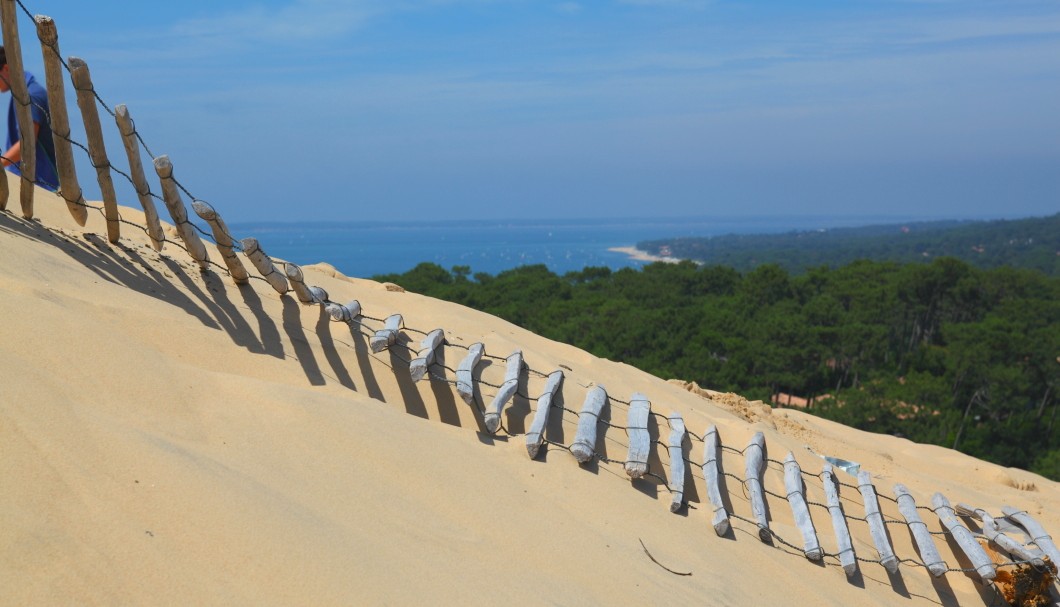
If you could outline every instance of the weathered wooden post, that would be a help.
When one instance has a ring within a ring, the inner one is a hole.
[[[933,496],[932,501],[933,509],[943,525],[963,551],[984,583],[988,583],[996,577],[996,567],[991,558],[977,541],[971,532],[959,522],[947,498],[941,492],[936,492]]]
[[[7,175],[7,171],[0,167],[0,211],[6,210],[7,205],[10,194],[10,192]]]
[[[340,322],[352,322],[361,312],[361,307],[358,300],[353,300],[345,305],[333,303],[327,304],[326,310],[333,320]]]
[[[444,342],[444,331],[439,328],[430,332],[421,342],[420,346],[421,348],[416,357],[410,364],[410,376],[413,382],[420,381],[426,374],[429,367],[434,361],[436,349]]]
[[[322,288],[315,286],[309,286],[305,284],[302,269],[296,264],[288,262],[285,265],[285,274],[289,281],[291,288],[295,293],[300,302],[307,304],[317,304],[324,303],[328,298],[327,292]]]
[[[8,62],[11,81],[8,83],[14,104],[21,144],[21,160],[19,164],[22,181],[20,192],[20,200],[23,217],[31,220],[34,215],[34,197],[35,187],[37,138],[32,119],[31,102],[26,83],[17,19],[17,9],[16,0],[0,0],[0,20],[2,24],[3,42]],[[78,223],[83,226],[87,220],[87,211]],[[78,221],[78,215],[74,215],[74,219]]]
[[[764,456],[765,440],[763,432],[756,432],[745,449],[745,480],[750,500],[753,515],[758,525],[758,534],[761,541],[769,543],[771,538],[765,504],[764,489],[761,478],[764,471]]]
[[[570,449],[579,463],[585,463],[591,460],[595,455],[595,448],[597,437],[597,425],[602,410],[608,398],[605,388],[601,385],[597,385],[588,392],[579,415],[575,438]]]
[[[671,430],[668,441],[668,450],[670,462],[670,479],[669,486],[672,496],[670,508],[671,513],[677,513],[684,504],[684,493],[686,473],[686,466],[683,453],[683,445],[687,432],[681,413],[674,411],[667,418]]]
[[[287,294],[288,289],[288,281],[285,275],[278,270],[271,259],[262,249],[257,239],[253,238],[245,238],[240,241],[244,254],[251,262],[266,281],[281,295]]]
[[[877,549],[880,561],[887,571],[891,573],[897,572],[899,563],[888,538],[882,514],[879,508],[877,493],[871,479],[871,474],[862,469],[858,475],[858,487],[863,499],[867,522],[874,544]]]
[[[84,226],[87,220],[87,210],[76,172],[71,145],[69,120],[67,110],[57,31],[54,21],[49,16],[37,15],[35,19],[38,37],[41,43],[50,112],[50,122],[55,153],[56,167],[60,183],[60,192],[72,216],[79,225]]]
[[[982,535],[1016,559],[1030,562],[1035,568],[1044,569],[1046,565],[1043,558],[1044,553],[1031,550],[1002,532],[996,520],[985,510],[958,503],[955,511],[962,516],[978,519],[982,524]]]
[[[484,414],[484,424],[491,435],[497,432],[501,424],[500,417],[504,407],[518,389],[519,376],[523,367],[523,356],[521,350],[516,350],[506,360],[506,371],[504,381]]]
[[[526,435],[525,441],[529,457],[534,460],[544,440],[545,428],[547,424],[553,399],[558,391],[565,374],[560,370],[556,370],[549,375],[543,392],[537,401],[537,408],[529,430]]]
[[[147,228],[153,247],[157,252],[162,250],[165,240],[156,208],[150,194],[150,190],[144,171],[138,146],[135,127],[126,105],[120,104],[115,107],[115,118],[129,162],[130,175],[140,203],[144,211]]]
[[[196,214],[210,225],[217,248],[225,263],[233,280],[237,284],[246,284],[250,276],[233,249],[234,242],[224,221],[212,206],[204,201],[196,200],[192,202],[192,207]]]
[[[207,270],[209,264],[207,250],[189,221],[186,210],[173,177],[173,166],[168,156],[164,155],[154,159],[154,166],[161,183],[163,198],[172,218],[176,230],[188,251],[189,255],[193,258],[203,271]]]
[[[480,343],[475,343],[470,346],[467,354],[458,367],[456,374],[456,389],[461,398],[469,405],[474,405],[473,371],[480,361],[485,352],[484,344]]]
[[[703,468],[708,498],[714,510],[712,524],[717,536],[723,536],[728,532],[730,525],[728,514],[725,508],[721,493],[719,456],[720,452],[720,439],[716,425],[712,424],[707,430],[704,436],[704,464]]]
[[[857,570],[857,561],[847,523],[840,503],[838,482],[834,474],[832,464],[826,463],[822,467],[821,478],[828,508],[837,542],[838,555],[842,568],[848,577],[853,576]]]
[[[934,577],[938,577],[947,572],[948,566],[943,560],[934,542],[926,524],[920,516],[914,498],[905,486],[901,484],[896,484],[893,489],[896,497],[899,510],[907,522],[915,541],[921,557],[929,571]]]
[[[1041,525],[1026,512],[1009,506],[1002,507],[1003,514],[1009,519],[1020,525],[1029,533],[1032,540],[1050,559],[1054,566],[1060,567],[1060,552],[1051,537]]]
[[[88,151],[97,176],[103,202],[109,243],[117,243],[120,238],[120,221],[116,196],[110,170],[110,164],[106,150],[99,116],[95,101],[95,93],[88,65],[83,59],[71,56],[67,60],[78,104],[85,127]]]
[[[384,324],[384,328],[377,331],[370,339],[370,348],[373,353],[378,353],[387,348],[395,343],[403,321],[401,314],[394,314],[385,319]]]
[[[650,449],[650,437],[648,427],[648,421],[650,413],[650,402],[644,394],[638,392],[632,395],[629,409],[627,415],[627,433],[629,441],[628,452],[624,469],[628,476],[633,479],[641,478],[648,470],[648,461]]]
[[[794,520],[803,537],[804,543],[804,556],[811,561],[819,561],[824,557],[808,508],[805,498],[801,469],[793,454],[790,451],[784,461],[784,472],[786,496],[793,513]]]

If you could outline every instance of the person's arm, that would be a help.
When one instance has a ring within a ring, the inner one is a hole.
[[[4,167],[19,163],[22,158],[21,145],[22,141],[19,138],[8,150],[3,153],[3,158],[0,158],[0,163]],[[40,125],[38,122],[34,122],[34,128],[35,136],[39,135]]]
[[[17,140],[7,151],[3,152],[3,156],[0,160],[0,165],[6,168],[8,166],[18,164],[21,160],[21,140]]]

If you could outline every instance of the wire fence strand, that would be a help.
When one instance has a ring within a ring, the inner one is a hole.
[[[595,421],[603,430],[602,436],[605,441],[622,448],[628,448],[627,444],[618,439],[618,435],[628,435],[629,430],[636,429],[613,422],[611,418],[614,404],[627,411],[631,405],[629,401],[609,395],[605,408]],[[455,389],[457,371],[449,366],[434,361],[429,367],[425,380],[447,384]],[[349,321],[333,320],[347,324],[351,330],[370,340],[375,334],[365,323],[385,323],[382,319],[362,313]],[[684,463],[695,469],[703,470],[705,466],[689,457],[697,444],[705,444],[704,436],[688,429],[686,441],[687,449],[682,450]],[[388,355],[405,365],[412,363],[414,353],[406,342],[399,342],[389,348]],[[665,470],[660,471],[649,463],[645,477],[654,481],[666,491],[673,493]],[[769,536],[776,543],[799,554],[803,548],[769,529]],[[603,464],[624,466],[627,461],[606,455],[594,450],[592,460]],[[669,461],[669,446],[656,438],[652,442],[659,462]],[[105,168],[119,175],[136,189],[134,181],[128,173],[109,161],[105,166],[91,165],[98,169]],[[583,413],[564,406],[553,400],[550,405],[562,418],[566,413],[579,420]],[[520,380],[516,396],[536,404],[540,399],[530,394],[525,380]],[[757,529],[759,523],[730,509],[725,509],[727,516]],[[544,445],[571,453],[572,445],[542,437]],[[97,104],[113,118],[116,114],[93,87],[92,92]],[[58,135],[80,150],[91,158],[88,146],[67,135]],[[907,557],[899,560],[900,564],[909,567],[928,568],[922,560]],[[178,189],[192,201],[205,201],[197,197],[181,182],[172,178]],[[133,133],[142,148],[152,158],[156,158],[135,125]],[[122,225],[138,229],[150,236],[148,227],[118,216]],[[214,237],[191,220],[186,220],[203,238],[216,245]],[[728,472],[722,472],[721,476],[732,481],[743,488],[749,480]],[[105,218],[104,206],[87,203],[83,198],[71,202],[97,211]],[[527,377],[547,378],[550,373],[525,365]],[[474,383],[495,390],[500,390],[504,383],[494,383],[480,376]],[[228,268],[209,259],[209,267],[222,276],[230,276]],[[517,438],[526,434],[511,431],[502,423],[498,431],[499,436]],[[733,456],[744,456],[745,450],[722,444],[720,450]],[[1034,566],[1032,561],[1013,560],[997,567]],[[884,517],[884,523],[889,526],[911,526],[907,521]],[[184,243],[166,238],[164,242],[192,255]],[[472,399],[480,424],[486,408],[476,399]],[[804,470],[802,474],[807,486],[820,480],[818,476]],[[763,488],[765,493],[778,501],[786,501],[787,495]],[[867,523],[867,518],[843,513],[848,522]],[[807,499],[808,506],[828,512],[828,505]],[[401,331],[425,336],[429,333],[407,325]],[[952,573],[975,573],[975,567],[946,569]],[[659,428],[664,420],[669,423],[665,415],[650,411]],[[504,357],[484,353],[483,358],[495,362],[506,361]],[[23,13],[32,21],[33,16],[21,0],[16,0]],[[234,244],[233,248],[242,252],[240,240],[231,234],[226,234]],[[858,562],[882,564],[882,560],[857,556]],[[145,194],[165,205],[165,199],[149,189]],[[445,346],[469,350],[469,346],[446,340]],[[766,458],[767,465],[783,469],[783,462]],[[825,552],[824,557],[839,564],[839,554]],[[883,494],[878,494],[879,499],[897,504],[896,498]],[[837,480],[840,486],[856,491],[857,485]],[[329,299],[317,303],[322,306],[342,305]],[[37,105],[50,124],[51,117],[46,108]],[[69,73],[69,64],[60,56],[61,65]],[[945,536],[946,531],[930,531],[933,536]],[[33,101],[14,99],[17,104],[28,105]],[[370,356],[386,364],[378,354],[369,351]],[[263,282],[268,282],[263,277],[251,274],[251,278]],[[927,506],[917,506],[919,510],[934,511]],[[704,480],[702,475],[692,474],[693,479]]]

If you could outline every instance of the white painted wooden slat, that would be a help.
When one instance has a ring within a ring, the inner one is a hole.
[[[919,515],[914,498],[905,486],[901,484],[896,484],[893,489],[896,496],[898,508],[907,522],[923,561],[932,575],[938,577],[944,574],[948,569],[948,565],[943,561],[926,524]]]
[[[871,479],[871,474],[865,470],[861,470],[858,475],[858,484],[863,500],[868,526],[881,563],[889,573],[897,572],[899,562],[888,538],[882,514],[879,508],[877,493]]]
[[[164,201],[178,235],[183,242],[189,254],[204,272],[209,267],[207,251],[198,234],[189,222],[186,209],[179,193],[173,174],[173,165],[168,156],[163,155],[154,159],[154,167],[160,180]]]
[[[765,441],[763,432],[756,432],[745,449],[745,481],[751,503],[752,513],[758,526],[758,533],[760,540],[767,543],[771,542],[771,534],[768,522],[762,477],[765,465],[764,455]]]
[[[379,330],[370,338],[369,342],[370,348],[373,353],[379,353],[388,348],[395,343],[403,321],[401,314],[393,314],[385,319],[383,328]]]
[[[785,487],[789,504],[792,509],[794,520],[803,537],[804,545],[804,554],[810,561],[820,561],[824,556],[809,512],[804,493],[805,490],[800,467],[793,454],[790,451],[784,461],[784,469]]]
[[[470,346],[467,354],[458,367],[456,374],[456,389],[461,398],[469,405],[474,405],[474,399],[473,374],[474,369],[480,362],[485,352],[484,344],[480,343],[475,343]]]
[[[588,392],[579,415],[578,425],[575,437],[570,449],[579,463],[585,463],[589,461],[595,456],[595,452],[599,417],[607,399],[606,389],[602,385],[597,385]]]
[[[982,535],[1012,556],[1015,560],[1029,561],[1034,567],[1041,569],[1045,567],[1044,552],[1032,550],[1000,531],[997,521],[985,510],[958,503],[955,509],[958,514],[978,519],[982,524]]]
[[[420,381],[426,374],[435,357],[435,352],[444,340],[444,331],[440,328],[432,331],[421,341],[420,348],[416,358],[410,362],[410,374],[412,381]]]
[[[628,476],[633,479],[641,478],[648,470],[648,461],[650,450],[650,437],[648,429],[648,423],[651,404],[645,395],[639,392],[632,395],[627,416],[627,433],[629,441],[627,456],[624,468]]]
[[[855,550],[854,550],[846,519],[840,502],[838,482],[833,471],[833,467],[829,462],[822,465],[822,471],[820,475],[826,499],[826,504],[830,514],[837,543],[838,556],[842,567],[848,577],[853,576],[858,570]]]
[[[233,249],[234,242],[224,221],[212,206],[203,201],[196,200],[192,202],[193,211],[210,226],[218,250],[235,284],[246,284],[249,278],[249,274]]]
[[[543,442],[545,429],[548,422],[553,401],[565,376],[561,370],[556,370],[549,375],[543,392],[537,401],[537,408],[529,430],[526,435],[525,441],[529,457],[533,460],[538,453]]]
[[[708,497],[713,509],[712,525],[717,535],[722,536],[726,534],[730,527],[729,518],[721,495],[719,458],[720,454],[720,439],[716,425],[711,425],[707,430],[704,436],[704,473]]]
[[[1035,544],[1049,557],[1054,566],[1060,567],[1060,552],[1050,535],[1046,531],[1040,524],[1026,512],[1009,506],[1004,506],[1002,511],[1006,517],[1027,530]]]
[[[290,283],[291,288],[300,302],[307,304],[315,304],[322,303],[328,299],[327,293],[319,287],[312,287],[305,284],[303,273],[299,265],[287,262],[284,271]]]
[[[281,296],[289,291],[288,281],[285,275],[278,270],[270,257],[262,249],[257,239],[253,238],[245,238],[241,240],[241,244],[244,254],[251,262],[261,275]]]
[[[669,486],[671,493],[671,499],[670,512],[677,513],[684,504],[684,500],[686,473],[686,465],[683,452],[683,445],[687,433],[683,418],[679,412],[672,412],[667,418],[671,430],[668,441],[668,448],[670,463],[670,475]]]
[[[947,498],[941,492],[936,492],[933,496],[932,501],[933,509],[943,525],[965,554],[984,583],[988,583],[996,577],[996,567],[991,558],[977,541],[972,533],[959,522]]]
[[[523,356],[521,351],[517,350],[507,357],[505,378],[501,386],[491,402],[484,415],[484,423],[487,429],[491,434],[497,432],[501,424],[501,415],[505,406],[512,398],[518,389],[519,377],[523,367]]]

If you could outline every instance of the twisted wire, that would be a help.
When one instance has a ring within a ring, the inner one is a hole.
[[[95,165],[87,146],[69,136],[57,133],[58,136],[88,155],[92,166],[97,169],[107,168],[121,176],[136,189],[132,177],[109,161],[104,165]],[[428,379],[454,386],[457,382],[437,370],[442,369],[452,374],[457,373],[451,367],[435,362],[428,367]],[[612,422],[610,416],[610,406],[607,411],[595,416],[598,424],[627,433],[632,428]],[[644,476],[654,479],[670,493],[674,493],[674,489],[668,483],[665,474],[652,470],[648,463],[648,471]],[[625,465],[625,461],[605,456],[594,449],[593,460],[613,465]],[[769,528],[770,537],[778,543],[795,551],[802,551],[800,547],[786,540]],[[99,94],[93,85],[91,92],[96,101],[110,116],[115,117],[115,113]],[[190,220],[183,220],[184,224],[189,225],[208,241],[217,244],[212,235]],[[173,177],[176,187],[193,201],[204,201],[196,196],[181,182]],[[63,196],[68,202],[96,210],[105,217],[104,207],[89,204],[82,198],[76,201],[71,201]],[[151,158],[155,158],[140,132],[134,126],[133,132],[138,142]],[[723,476],[733,479],[743,487],[751,480],[761,483],[761,479],[745,479],[728,472],[722,472]],[[543,443],[570,452],[572,446],[542,437]],[[726,510],[728,517],[757,527],[757,522]],[[927,568],[926,563],[910,558],[904,558],[899,561],[903,565]],[[149,235],[147,227],[125,219],[119,215],[119,220],[122,224],[139,229]],[[208,264],[221,274],[230,275],[228,268],[209,259]],[[553,402],[550,407],[579,417],[583,414]],[[628,408],[631,402],[610,395],[607,402]],[[704,443],[704,438],[692,431],[687,431],[688,440],[692,443]],[[997,565],[1000,568],[1034,564],[1030,561],[1013,561]],[[59,53],[56,45],[50,45],[66,72],[70,72],[69,66]],[[721,449],[732,454],[744,455],[744,450],[721,444]],[[356,322],[358,332],[367,337],[371,337],[360,320],[350,320],[348,324]],[[513,433],[502,423],[498,432],[510,437],[518,437],[524,433]],[[539,400],[526,392],[525,388],[521,387],[517,395],[535,403]],[[909,526],[909,522],[883,517],[885,524]],[[527,372],[541,378],[547,378],[548,374],[526,365]],[[661,441],[655,440],[650,443],[662,448],[657,450],[669,456],[668,446]],[[408,365],[412,359],[392,350],[391,355]],[[974,573],[976,568],[949,568],[946,572]],[[787,496],[762,487],[763,491],[776,499],[786,499]],[[190,254],[187,247],[180,242],[164,239],[168,243]],[[882,560],[856,556],[859,562],[882,564]],[[499,390],[501,385],[478,379],[478,384]],[[826,510],[828,505],[807,499],[807,505]],[[15,1],[31,21],[34,17],[20,0]],[[147,195],[165,205],[165,200],[148,188]],[[227,233],[235,249],[243,251],[238,239]],[[703,469],[704,465],[683,457],[683,461],[693,467]],[[405,331],[427,336],[425,331],[409,327],[402,327]],[[495,361],[503,361],[507,359],[485,353],[482,357]],[[866,523],[866,518],[844,514],[847,519]],[[622,446],[627,446],[605,432],[604,438]],[[651,415],[659,421],[669,418],[652,410]],[[384,320],[361,314],[359,318],[376,322]],[[783,466],[783,462],[767,458],[767,464]],[[472,399],[480,414],[485,411],[477,399]],[[858,489],[855,485],[836,480],[840,485],[852,489]],[[839,554],[825,553],[824,557],[838,561]],[[330,300],[316,302],[322,305],[342,305]],[[802,471],[802,475],[808,479],[818,479],[816,475]],[[880,494],[880,498],[896,503],[896,498]],[[469,346],[447,343],[451,346],[468,350]],[[396,344],[407,352],[412,351],[404,344]],[[25,106],[33,101],[14,100]],[[253,279],[266,282],[261,276],[251,275]],[[51,125],[51,115],[45,110],[44,114]],[[926,506],[917,506],[918,509],[934,511]],[[936,531],[932,535],[945,535],[945,531]],[[38,109],[46,109],[38,105]]]

